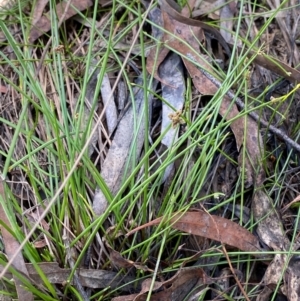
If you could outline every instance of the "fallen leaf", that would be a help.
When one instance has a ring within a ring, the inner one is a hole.
[[[61,21],[59,22],[63,22],[67,20],[78,13],[78,11],[82,11],[88,8],[93,5],[93,1],[89,0],[73,0],[71,1],[67,1],[71,3],[63,2],[62,2],[56,5],[56,17]],[[41,36],[50,30],[52,25],[51,23],[51,19],[49,16],[51,12],[50,11],[41,16],[41,17],[33,26],[33,27],[30,31],[29,37],[29,41],[32,43],[36,40]],[[65,12],[66,8],[68,8],[67,11],[66,10]]]
[[[259,240],[250,232],[232,221],[219,216],[211,215],[204,211],[196,211],[198,212],[175,213],[173,217],[168,222],[172,228],[192,234],[215,240],[220,242],[237,248],[244,251],[261,251],[259,244]],[[157,225],[166,220],[165,217],[161,217],[141,226],[137,227],[126,234],[128,236],[146,227]]]
[[[134,266],[134,262],[130,260],[126,259],[118,252],[114,250],[106,244],[106,248],[107,247],[109,251],[109,255],[111,263],[118,268],[129,268]]]
[[[287,271],[287,284],[286,282],[287,290],[287,296],[289,301],[296,301],[300,300],[300,284],[299,280],[300,276],[300,268],[299,270],[300,265],[299,256],[295,255],[290,259]]]
[[[230,3],[231,2],[224,3],[224,4],[220,9],[220,33],[223,37],[226,42],[229,42],[233,40],[233,36],[232,32],[234,32],[234,15],[236,12],[236,6],[234,2],[233,1]],[[230,5],[230,4],[233,4],[234,5]]]
[[[115,129],[117,125],[118,118],[117,117],[117,110],[110,83],[110,80],[107,74],[108,73],[105,73],[101,84],[101,95],[105,110],[106,121],[108,129],[108,134],[111,135]]]
[[[83,286],[94,289],[111,287],[113,289],[119,288],[120,291],[124,291],[128,292],[136,289],[140,289],[141,286],[138,281],[136,281],[134,277],[126,276],[122,276],[118,274],[120,273],[110,271],[93,269],[84,269],[80,268],[78,271],[78,275]],[[44,262],[37,264],[50,283],[62,285],[70,275],[73,272],[71,268],[60,268],[57,262]],[[43,280],[40,276],[36,269],[35,265],[31,264],[25,264],[29,276],[37,287],[43,285]],[[12,276],[11,272],[8,272],[3,276],[10,279]],[[0,272],[3,272],[4,266],[0,265]],[[74,283],[72,279],[70,284]]]
[[[133,90],[135,97],[135,106],[130,106],[120,121],[117,128],[112,142],[104,162],[101,169],[101,175],[112,195],[116,194],[121,186],[122,182],[126,177],[125,170],[127,170],[128,175],[131,171],[130,164],[127,163],[131,160],[136,160],[143,146],[145,125],[144,119],[146,115],[143,113],[144,107],[144,90],[139,87],[143,85],[141,76],[136,82],[137,86]],[[96,191],[93,202],[93,210],[97,216],[101,215],[106,209],[108,205],[108,202],[104,194],[100,189],[96,189]],[[134,139],[136,142],[135,153],[131,155],[131,147]],[[152,94],[149,95],[148,104],[150,108],[152,101]],[[154,89],[157,83],[156,81],[152,81],[152,89]],[[135,116],[139,116],[135,124]],[[136,128],[136,124],[140,124],[137,130]],[[131,99],[127,100],[130,104]],[[128,168],[126,169],[126,164],[128,164]]]
[[[174,4],[172,0],[161,0],[162,17],[165,30],[163,37],[163,42],[168,48],[173,49],[182,54],[182,58],[187,70],[190,75],[197,90],[204,95],[214,95],[219,89],[212,81],[202,74],[197,65],[206,70],[212,71],[211,65],[200,52],[199,40],[204,40],[203,27],[207,30],[212,30],[207,24],[187,18],[185,17],[190,14],[186,10],[180,15],[174,8],[170,6],[170,2]],[[259,146],[263,143],[258,128],[257,123],[248,117],[236,118],[240,113],[236,105],[232,100],[225,96],[222,101],[219,113],[228,121],[233,120],[230,125],[235,136],[238,150],[240,151],[245,140],[248,157],[243,160],[243,166],[246,173],[246,178],[245,187],[249,187],[255,183],[260,185],[264,180],[265,176],[262,169],[257,173],[256,166],[260,165],[261,159]],[[165,58],[169,51],[165,46],[158,52],[153,47],[147,59],[147,70],[151,74],[165,85],[172,86],[166,78],[162,79],[157,72],[159,66]],[[228,46],[222,36],[214,30],[214,34],[225,48],[228,50]],[[242,161],[243,157],[239,159],[241,165]],[[243,156],[243,151],[239,154]],[[244,139],[245,134],[248,138]],[[247,122],[247,127],[244,126]],[[193,27],[191,25],[198,25]]]
[[[213,72],[210,64],[201,53],[198,40],[203,34],[200,26],[196,27],[191,27],[186,24],[181,23],[171,17],[164,10],[162,14],[166,31],[164,38],[165,44],[168,44],[171,49],[174,49],[183,55],[182,59],[190,75],[197,90],[204,95],[213,95],[218,91],[218,87],[208,78],[202,74],[197,65],[206,70]],[[246,141],[247,156],[243,162],[240,158],[240,166],[243,166],[246,173],[246,178],[245,187],[249,187],[255,183],[259,185],[263,182],[265,177],[262,169],[258,172],[255,166],[260,166],[261,158],[261,152],[259,147],[263,144],[258,128],[257,123],[249,117],[236,118],[240,113],[236,105],[228,96],[224,96],[221,105],[219,112],[227,121],[231,121],[230,126],[235,136],[238,150],[240,151],[243,145],[244,141]],[[187,42],[183,44],[182,40]],[[244,140],[245,135],[248,137]],[[243,152],[239,153],[243,156]],[[174,39],[174,34],[177,38]]]
[[[261,240],[267,245],[275,251],[288,251],[290,248],[290,242],[284,231],[284,229],[280,217],[273,206],[269,197],[263,190],[257,190],[252,200],[252,209],[254,218],[258,223],[256,231]],[[265,300],[265,296],[273,291],[272,288],[275,283],[274,290],[277,284],[282,278],[286,272],[285,269],[289,256],[286,254],[275,254],[274,258],[268,267],[263,278],[262,283],[266,286],[259,295],[257,300],[261,301]],[[285,289],[289,289],[289,295],[294,295],[298,293],[294,290],[295,286],[290,283],[290,287]],[[292,266],[289,268],[290,274],[295,273]]]
[[[184,289],[184,286],[195,280],[199,281],[203,284],[209,284],[213,283],[213,280],[205,274],[204,270],[200,267],[192,267],[190,268],[181,268],[173,277],[168,280],[163,282],[159,282],[155,281],[151,296],[151,300],[154,301],[183,300],[176,297],[178,290],[178,292]],[[147,300],[147,295],[151,287],[152,279],[146,279],[143,283],[141,292],[138,294],[132,294],[127,296],[123,296],[117,297],[112,299],[112,301],[142,301]],[[155,291],[162,288],[164,288],[162,291],[155,293]]]
[[[32,24],[36,24],[42,16],[43,14],[44,9],[48,3],[50,1],[48,0],[37,0],[34,6],[34,10],[32,16]]]
[[[159,75],[162,80],[169,83],[168,85],[162,84],[162,98],[165,100],[162,104],[162,116],[161,133],[166,132],[161,141],[162,145],[158,152],[159,154],[163,153],[167,149],[171,149],[174,144],[178,139],[178,132],[179,132],[177,124],[182,122],[181,113],[184,106],[185,98],[185,83],[183,65],[180,57],[176,54],[172,53],[161,65],[159,69]],[[162,181],[163,183],[168,178],[171,173],[174,166],[174,161],[167,166],[165,170]],[[175,120],[170,118],[175,114],[178,118]],[[169,127],[172,122],[172,126],[170,129]],[[162,160],[163,162],[163,155]]]

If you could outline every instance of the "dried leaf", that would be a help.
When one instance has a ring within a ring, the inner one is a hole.
[[[50,1],[48,0],[39,0],[35,2],[34,9],[32,17],[32,24],[36,24],[42,16],[43,14],[44,9],[48,3]]]
[[[280,218],[276,210],[273,206],[269,197],[265,192],[261,190],[257,190],[254,195],[252,202],[252,211],[255,219],[258,223],[257,229],[257,233],[262,241],[272,249],[280,251],[285,250],[289,250],[290,246],[290,242],[286,235]]]
[[[134,266],[134,262],[130,260],[126,259],[118,252],[109,247],[109,256],[112,263],[114,265],[119,268],[129,268]]]
[[[300,274],[300,265],[299,256],[295,255],[290,259],[287,271],[287,281],[286,285],[287,291],[287,296],[289,301],[296,301],[300,300],[300,280],[299,282]]]
[[[208,284],[213,283],[212,279],[206,275],[203,269],[199,267],[193,267],[191,268],[183,268],[178,271],[173,277],[168,280],[164,282],[154,282],[154,286],[153,291],[157,290],[163,287],[166,289],[156,293],[152,292],[151,297],[151,301],[177,300],[176,296],[173,294],[178,290],[183,290],[185,285],[194,280],[200,281],[204,284]],[[133,294],[126,296],[115,297],[112,301],[143,301],[147,299],[147,294],[151,288],[152,279],[146,279],[143,283],[141,292],[138,294]]]
[[[178,138],[178,126],[176,126],[177,123],[181,123],[181,119],[180,114],[183,108],[185,99],[185,83],[183,71],[183,67],[181,59],[177,54],[173,53],[160,65],[159,71],[159,75],[163,82],[168,82],[168,85],[162,84],[162,97],[165,101],[162,105],[162,119],[161,132],[165,132],[165,130],[169,127],[171,122],[173,126],[170,128],[164,136],[161,142],[165,147],[162,148],[164,152],[166,148],[170,149],[177,140]],[[174,166],[174,163],[170,163],[165,170],[164,175],[162,181],[163,183],[168,178]],[[171,117],[178,112],[178,119],[175,124]]]
[[[73,1],[59,3],[56,7],[56,15],[58,19],[62,22],[67,20],[78,13],[78,11],[82,11],[88,8],[93,5],[93,1],[89,0],[71,0]],[[51,19],[47,16],[49,16],[50,12],[48,12],[42,16],[34,25],[30,32],[29,39],[30,42],[32,43],[41,36],[47,32],[51,29]],[[67,11],[65,11],[67,7],[68,7]]]
[[[169,221],[171,227],[194,235],[197,235],[215,240],[237,248],[244,251],[260,251],[259,242],[255,236],[247,230],[235,223],[229,220],[219,216],[211,215],[203,211],[179,213],[176,214]],[[133,233],[146,227],[160,224],[166,218],[161,217],[139,227],[129,232],[126,236],[133,234]]]
[[[109,78],[107,74],[108,73],[105,73],[102,81],[101,88],[101,93],[104,106],[106,108],[105,111],[106,121],[108,129],[108,134],[111,135],[115,129],[116,128],[118,119],[117,114],[117,110],[113,96]]]
[[[185,268],[178,271],[175,276],[174,276],[169,280],[164,282],[164,286],[167,287],[166,289],[153,295],[151,300],[155,301],[159,301],[163,300],[167,301],[169,300],[180,301],[184,299],[187,295],[179,297],[181,290],[184,290],[185,286],[189,285],[190,282],[195,281],[202,284],[210,284],[214,282],[204,271],[201,267],[193,267],[189,268]],[[187,294],[191,293],[185,291],[186,295]]]
[[[174,49],[183,54],[183,60],[186,67],[192,79],[195,86],[200,93],[206,95],[213,95],[217,92],[218,88],[213,82],[203,75],[195,63],[201,66],[201,68],[208,70],[212,70],[210,65],[201,54],[198,42],[195,36],[199,37],[202,32],[200,27],[191,27],[181,23],[169,17],[167,13],[163,12],[164,23],[165,29],[169,32],[174,33],[178,38],[174,38],[169,34],[166,33],[164,37],[166,43],[168,43],[172,49]],[[264,174],[261,169],[259,176],[256,176],[257,170],[255,170],[256,166],[260,166],[261,159],[259,146],[263,145],[258,128],[257,123],[249,117],[236,118],[240,113],[235,103],[233,103],[226,95],[222,101],[219,113],[228,121],[233,119],[230,126],[235,136],[238,150],[240,150],[245,140],[248,156],[245,161],[246,179],[245,187],[250,187],[256,180],[256,184],[262,183],[264,179]],[[184,40],[188,43],[183,43],[179,40]],[[195,50],[194,52],[189,48],[191,47]],[[247,127],[245,127],[245,119],[247,123]],[[244,139],[245,134],[248,139]],[[184,58],[184,57],[188,57],[190,60]]]
[[[135,285],[134,283],[137,283],[133,277],[119,275],[119,273],[104,270],[90,269],[84,269],[80,268],[78,271],[78,275],[80,279],[82,286],[96,289],[97,288],[106,288],[109,286],[114,289],[114,288],[118,288],[122,291],[130,291],[141,288],[139,284]],[[39,268],[40,268],[50,283],[57,284],[63,284],[70,275],[73,269],[67,268],[60,268],[58,263],[52,262],[46,262],[44,263],[38,263]],[[40,286],[43,285],[43,280],[37,272],[35,266],[32,264],[25,264],[29,276],[36,286]],[[10,272],[8,272],[3,276],[10,279],[12,276]],[[0,273],[5,268],[0,265]],[[72,280],[70,284],[73,284],[73,280]]]
[[[135,106],[130,106],[119,123],[109,150],[101,170],[101,175],[103,179],[113,195],[117,193],[122,183],[122,180],[126,177],[125,172],[126,165],[129,160],[137,160],[143,145],[144,138],[145,132],[144,134],[145,123],[143,119],[144,117],[144,92],[142,88],[137,87],[132,90],[135,96]],[[108,205],[108,203],[102,191],[97,188],[93,202],[93,209],[96,215],[100,215],[104,212]],[[130,157],[130,152],[133,139],[136,141],[135,151],[136,150],[135,154]],[[149,95],[148,105],[151,106],[153,96]],[[141,77],[137,82],[138,85],[143,86]],[[134,116],[138,116],[139,119],[135,124],[134,120]],[[152,90],[157,85],[156,81],[154,80]],[[127,173],[131,172],[130,168],[131,164],[129,164],[129,168],[127,168]],[[138,129],[135,128],[136,123],[140,125]],[[131,102],[130,98],[127,102]]]
[[[226,42],[230,42],[232,39],[232,33],[230,32],[234,32],[233,25],[234,19],[235,7],[232,7],[229,2],[227,2],[221,7],[220,12],[220,33],[223,37]]]
[[[286,64],[272,57],[266,55],[260,51],[255,51],[251,50],[246,54],[250,58],[254,58],[254,62],[263,67],[274,72],[283,77],[291,81],[300,82],[300,73],[297,69],[293,68]],[[188,18],[185,15],[178,13],[174,7],[177,4],[172,0],[160,0],[161,4],[161,9],[165,11],[176,20],[186,25],[197,27],[210,31],[213,36],[215,36],[222,45],[226,51],[229,56],[231,51],[228,49],[228,45],[225,41],[220,33],[216,30],[209,26],[205,23],[200,21]],[[233,47],[233,45],[230,46]]]
[[[278,251],[288,251],[290,247],[290,242],[284,232],[282,223],[275,208],[271,205],[271,200],[263,190],[257,190],[253,198],[252,203],[252,209],[255,220],[258,222],[257,233],[262,241],[271,248]],[[271,290],[272,284],[277,284],[282,278],[288,258],[287,254],[275,254],[274,258],[268,267],[263,278],[263,284],[267,286],[263,290],[258,297],[258,300],[264,300],[265,296],[271,293],[272,289]],[[296,292],[292,292],[290,287],[290,294],[296,294]]]

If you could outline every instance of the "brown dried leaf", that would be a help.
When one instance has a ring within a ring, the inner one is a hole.
[[[36,24],[39,20],[42,17],[45,6],[48,4],[49,0],[39,0],[35,2],[34,9],[32,17],[32,24]]]
[[[271,57],[267,55],[260,51],[255,51],[257,52],[250,50],[247,55],[250,59],[254,57],[254,62],[260,66],[265,68],[283,77],[292,82],[294,81],[295,82],[299,83],[300,81],[300,73],[297,69],[293,68],[292,67],[273,57]]]
[[[165,286],[165,289],[157,293],[152,293],[151,298],[152,301],[162,301],[175,300],[173,295],[176,290],[181,288],[188,283],[193,280],[200,280],[204,284],[209,284],[213,282],[211,278],[206,275],[202,268],[198,267],[194,267],[190,268],[183,268],[178,271],[173,277],[168,280],[164,282],[155,282],[153,290],[157,290]],[[111,300],[116,301],[143,301],[147,299],[147,294],[151,286],[152,279],[146,279],[143,283],[141,292],[138,294],[134,294],[126,296],[117,297]]]
[[[153,295],[151,300],[155,301],[159,301],[164,300],[166,301],[171,300],[183,300],[183,298],[178,299],[177,294],[182,290],[184,290],[184,287],[190,283],[190,282],[195,280],[204,284],[210,284],[214,282],[211,278],[207,276],[203,269],[200,267],[193,267],[189,268],[185,268],[178,271],[175,276],[174,276],[169,280],[164,282],[164,286],[167,287],[166,289]]]
[[[201,72],[195,63],[199,64],[204,70],[212,71],[211,65],[204,57],[201,53],[198,40],[204,40],[204,33],[200,26],[193,27],[178,21],[169,15],[166,11],[162,12],[164,27],[166,30],[163,39],[168,46],[182,54],[183,61],[191,77],[196,88],[201,94],[208,95],[214,95],[219,88]],[[248,157],[243,161],[245,165],[246,175],[246,187],[252,186],[254,182],[259,185],[264,181],[264,174],[262,170],[259,171],[259,175],[256,177],[257,170],[255,170],[256,166],[260,166],[261,159],[259,146],[263,143],[256,122],[246,116],[232,121],[230,126],[235,136],[239,152],[245,140]],[[234,104],[226,95],[222,102],[219,113],[228,121],[233,119],[240,114],[235,102]],[[164,2],[164,11],[170,0]],[[245,119],[247,122],[247,127],[245,127]],[[175,11],[171,9],[167,9],[168,13],[170,10]],[[245,134],[248,139],[244,139]],[[156,62],[157,65],[161,62]],[[177,13],[174,15],[178,17]]]
[[[120,268],[129,268],[133,266],[134,266],[134,262],[130,260],[126,259],[118,252],[107,246],[107,247],[109,250],[109,256],[112,263],[113,264],[117,267]]]
[[[89,0],[72,0],[70,6],[69,3],[64,2],[57,4],[56,8],[56,12],[57,18],[61,21],[65,21],[73,16],[77,14],[78,11],[82,11],[88,8],[93,5],[93,1]],[[49,31],[51,28],[51,19],[46,16],[50,14],[50,12],[48,12],[45,14],[35,23],[33,28],[31,29],[29,37],[29,41],[32,43],[41,36],[45,33]],[[68,7],[67,11],[65,11],[67,7]]]
[[[282,76],[290,81],[300,82],[300,73],[297,69],[293,68],[286,64],[280,61],[275,58],[269,56],[258,50],[256,51],[251,50],[246,54],[250,59],[254,58],[254,62],[259,65],[278,74],[278,75]],[[201,28],[206,30],[212,34],[222,45],[228,55],[230,54],[230,50],[228,49],[228,45],[225,41],[221,34],[216,30],[205,23],[200,21],[189,18],[186,17],[189,15],[185,15],[178,13],[178,8],[176,11],[176,3],[172,0],[160,0],[161,4],[161,8],[165,11],[176,20],[183,24],[187,25]],[[233,45],[230,46],[233,47]]]
[[[34,242],[34,247],[38,249],[38,248],[42,248],[46,246],[47,246],[47,241],[45,239],[41,239],[39,240]]]
[[[161,46],[161,50],[160,48],[158,52],[157,49],[158,48],[151,48],[151,49],[148,55],[147,60],[146,68],[149,73],[150,74],[156,79],[161,82],[167,85],[169,84],[165,82],[160,78],[160,77],[158,73],[158,69],[160,65],[164,60],[168,54],[170,50],[167,48],[163,46]]]
[[[170,223],[171,227],[194,235],[197,235],[215,240],[237,248],[244,251],[260,251],[259,242],[255,236],[247,230],[232,221],[219,216],[211,215],[204,211],[193,212],[179,213],[175,214],[173,218],[171,218]],[[127,237],[133,233],[146,227],[160,224],[166,218],[162,217],[154,220],[135,229],[126,234]]]
[[[154,78],[166,85],[168,85],[168,83],[162,79],[160,77],[158,73],[158,69],[160,65],[164,60],[168,54],[170,50],[170,49],[166,48],[163,44],[158,46],[161,48],[159,48],[155,47],[151,49],[147,58],[146,70],[150,73],[148,74],[152,74]],[[185,6],[182,11],[182,15],[187,16],[189,16],[190,12],[190,10],[194,5],[194,0],[190,1],[189,2],[189,7]],[[155,19],[156,18],[157,19],[157,23],[165,27],[163,23],[164,23],[164,18],[161,18],[156,11]],[[163,37],[164,41],[168,39],[169,35],[164,32]],[[161,19],[163,20],[158,20]]]

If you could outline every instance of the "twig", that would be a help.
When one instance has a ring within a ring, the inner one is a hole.
[[[283,140],[293,148],[299,152],[300,152],[300,145],[293,140],[287,135],[279,129],[274,126],[270,124],[259,116],[259,115],[254,112],[248,112],[248,115],[252,117],[255,121],[261,124],[267,128],[273,133],[279,137]],[[213,83],[219,88],[223,85],[212,75],[208,72],[202,68],[201,67],[199,68],[203,75],[204,75]],[[242,109],[245,109],[245,105],[242,100],[238,97],[236,97],[232,91],[228,90],[226,93],[230,98],[230,99],[235,101],[238,106]]]

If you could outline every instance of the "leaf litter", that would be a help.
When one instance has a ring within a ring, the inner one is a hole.
[[[247,190],[245,194],[246,206],[250,207],[255,223],[254,230],[249,231],[244,225],[249,225],[251,217],[244,218],[238,203],[216,210],[220,215],[208,213],[212,205],[204,201],[200,206],[202,210],[172,213],[157,217],[152,211],[144,222],[137,225],[131,224],[135,208],[128,214],[128,199],[123,202],[124,223],[134,229],[126,234],[127,228],[113,225],[122,229],[117,237],[105,231],[114,219],[108,218],[102,226],[101,235],[111,242],[105,246],[110,256],[99,256],[104,268],[110,262],[114,269],[125,269],[130,276],[121,276],[109,271],[96,269],[79,269],[72,273],[72,283],[84,300],[89,300],[88,288],[94,290],[108,286],[124,292],[120,284],[112,284],[116,278],[125,284],[132,282],[138,283],[125,290],[130,294],[117,296],[111,300],[145,300],[151,292],[151,300],[183,300],[198,285],[193,296],[219,296],[211,291],[217,274],[204,264],[208,262],[203,255],[193,266],[179,268],[174,256],[186,256],[191,251],[184,237],[188,235],[198,237],[204,252],[210,250],[203,247],[207,244],[217,247],[228,263],[231,273],[227,273],[214,262],[222,279],[233,276],[234,281],[238,284],[235,297],[244,295],[245,299],[265,300],[276,294],[285,295],[288,300],[298,300],[299,296],[297,243],[298,226],[294,224],[296,233],[291,236],[292,228],[288,223],[296,223],[295,209],[300,195],[295,184],[298,180],[298,155],[292,148],[299,151],[296,132],[291,125],[298,122],[297,108],[298,96],[297,90],[294,99],[288,99],[290,107],[276,106],[276,97],[289,94],[274,87],[270,107],[258,113],[239,114],[249,107],[241,105],[243,100],[230,91],[223,94],[219,110],[220,117],[227,121],[234,136],[224,140],[221,151],[215,154],[214,162],[218,162],[206,180],[197,196],[213,194],[213,200],[220,202],[221,191],[228,200],[237,188],[237,183]],[[192,99],[185,99],[187,89],[185,76],[191,78],[195,94],[203,96],[214,95],[221,92],[220,75],[216,70],[215,62],[220,61],[227,66],[231,55],[243,55],[242,39],[233,47],[235,34],[229,32],[235,28],[234,16],[242,9],[245,14],[245,24],[251,26],[250,15],[255,8],[249,4],[239,7],[235,1],[215,1],[214,5],[220,8],[211,13],[214,8],[209,2],[204,1],[199,7],[195,7],[196,1],[191,0],[182,10],[173,0],[159,0],[160,6],[151,9],[148,16],[155,44],[143,54],[147,56],[147,70],[156,80],[149,77],[144,82],[142,76],[134,80],[133,93],[121,98],[119,107],[116,106],[116,98],[107,96],[113,93],[111,73],[105,72],[101,87],[97,87],[99,68],[87,83],[81,130],[85,131],[84,124],[94,127],[102,109],[106,109],[101,125],[90,143],[87,157],[94,162],[107,189],[105,193],[96,185],[87,184],[90,195],[91,221],[106,214],[120,192],[129,176],[135,173],[135,180],[139,181],[143,176],[143,168],[137,173],[135,167],[144,154],[143,149],[145,136],[153,146],[159,133],[168,133],[158,142],[159,147],[154,152],[154,165],[150,171],[151,177],[164,162],[166,154],[171,153],[180,140],[188,126],[186,114],[191,104],[197,116],[205,107],[205,101],[201,99],[196,110]],[[293,9],[293,23],[286,23],[279,13],[276,18],[278,28],[273,24],[266,39],[274,39],[262,50],[250,50],[245,54],[252,61],[249,84],[258,96],[263,84],[272,85],[280,75],[293,84],[300,82],[300,73],[295,67],[299,62],[299,51],[296,43],[299,10]],[[127,258],[121,253],[134,244],[142,241],[155,230],[145,230],[153,225],[186,233],[182,240],[187,247],[184,254],[179,247],[172,256],[165,250],[166,262],[159,268],[170,268],[176,261],[177,269],[158,275],[160,281],[154,277],[153,268],[146,267],[151,264],[151,256],[157,256],[156,251],[149,255],[147,265],[135,259],[141,255],[132,253]],[[258,281],[262,288],[250,297],[245,294],[246,285],[236,275],[245,273],[245,269],[233,264],[231,255],[226,253],[228,248],[241,250],[255,258],[255,266],[263,265],[264,274]],[[18,89],[15,81],[1,81],[1,118],[13,122],[19,115]],[[51,28],[47,1],[38,1],[33,14],[32,26],[29,39],[31,43],[37,43]],[[87,11],[94,4],[89,1],[70,1],[66,4],[58,4],[56,8],[60,26],[81,11]],[[19,188],[20,184],[29,178],[21,174],[8,183],[13,195],[29,211],[38,192]],[[161,181],[151,184],[163,187],[163,192],[147,200],[149,207],[154,198],[163,207],[163,199],[168,196],[168,184],[176,174],[179,160],[174,159],[165,170]],[[67,218],[64,222],[65,246],[68,265],[75,270],[76,248],[81,249],[83,245],[69,246],[75,231],[67,228]],[[31,283],[44,288],[44,283],[34,276],[35,268],[25,263],[20,252],[13,267],[23,273]],[[63,285],[63,280],[69,277],[71,270],[61,268],[53,261],[54,269],[50,272],[39,263],[43,272],[50,282]],[[3,226],[1,232],[6,254],[9,259],[19,244]],[[13,135],[12,129],[3,124],[1,130],[5,139],[1,138],[1,150],[6,154]],[[204,22],[190,18],[191,12],[194,17],[205,15],[220,22],[221,31]],[[31,295],[19,285],[19,278],[14,277],[19,300],[32,299]],[[76,114],[81,95],[76,82],[79,98],[69,97],[68,104],[70,112]],[[26,155],[26,149],[20,141],[13,157],[16,162]],[[280,44],[276,43],[276,33],[287,43],[285,50],[291,55],[285,57]],[[249,36],[254,39],[261,21],[257,17]],[[148,278],[143,283],[134,275],[134,270],[142,270]],[[41,138],[50,134],[45,132],[45,121],[41,121],[37,128]],[[146,85],[150,91],[160,93],[163,103],[150,92],[146,98],[142,87]],[[114,44],[121,57],[126,45],[126,40]],[[278,182],[279,189],[268,190],[267,184],[274,180]],[[268,5],[271,10],[279,9],[279,2],[269,0]],[[7,213],[2,207],[0,219],[9,225]],[[145,111],[149,117],[150,134],[145,132]],[[40,222],[45,231],[49,230],[48,216]],[[233,288],[219,286],[219,295],[227,293]],[[136,68],[136,57],[128,62],[128,70]],[[97,52],[107,47],[107,43],[100,39]],[[275,251],[273,258],[263,256],[266,249]],[[33,242],[37,248],[50,247],[42,242]],[[202,54],[205,47],[214,53],[210,56]],[[46,153],[40,153],[40,160],[48,161]],[[38,218],[33,210],[26,219]],[[5,107],[5,103],[14,101],[14,108]],[[251,96],[251,106],[257,105],[255,96]],[[237,173],[242,170],[244,176],[238,182]],[[105,277],[112,277],[106,285],[101,284]],[[5,191],[1,189],[2,202],[6,202]],[[137,47],[132,53],[136,56],[142,55]],[[152,24],[160,24],[164,30],[158,29]],[[146,8],[150,8],[148,1],[142,1]],[[137,74],[131,73],[130,78],[137,78]],[[63,119],[62,112],[58,111],[59,119]],[[111,4],[99,1],[105,7]],[[4,49],[2,54],[7,55],[8,49]],[[239,216],[240,226],[234,217]],[[272,51],[272,58],[265,54]],[[234,139],[235,146],[228,141]],[[280,178],[273,178],[277,172]],[[262,13],[258,8],[255,13]],[[283,160],[290,160],[287,165]],[[11,71],[3,70],[3,74]],[[43,54],[39,59],[44,60]]]

